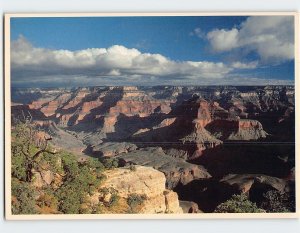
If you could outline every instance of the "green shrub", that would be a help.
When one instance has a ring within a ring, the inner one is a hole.
[[[59,201],[58,210],[66,214],[77,214],[79,213],[82,196],[82,193],[80,189],[77,185],[76,183],[69,182],[64,184],[56,191],[55,195],[58,199]]]
[[[129,205],[131,212],[135,212],[135,209],[139,206],[143,204],[146,199],[146,196],[145,195],[131,194],[130,194],[127,199],[127,204]]]
[[[118,161],[118,159],[114,158],[106,158],[101,161],[102,162],[106,169],[110,169],[117,168],[119,166]]]
[[[99,173],[103,172],[105,169],[105,167],[103,163],[101,163],[101,161],[99,159],[95,158],[90,158],[86,161],[86,165],[93,170],[94,170]]]
[[[129,167],[130,170],[132,171],[136,171],[137,169],[135,165],[131,164]]]
[[[256,204],[248,200],[247,196],[244,194],[240,194],[242,195],[233,195],[230,199],[225,202],[218,205],[214,212],[217,213],[261,213],[266,212],[262,209],[258,208]]]
[[[52,189],[48,188],[42,191],[44,192],[42,193],[36,202],[38,206],[42,208],[44,207],[48,207],[54,210],[57,210],[58,206],[58,202],[57,198],[54,194]]]
[[[113,193],[107,206],[109,207],[113,207],[117,205],[120,199],[120,197],[115,193]]]
[[[264,199],[260,205],[260,208],[262,208],[266,210],[266,212],[273,213],[277,213],[294,212],[295,210],[295,199],[288,194],[286,193],[280,193],[279,191],[275,190],[271,190],[263,194]]]
[[[101,205],[97,205],[95,209],[94,209],[92,213],[95,214],[102,214],[103,212],[103,207]]]
[[[36,142],[36,131],[33,125],[26,123],[21,123],[15,127],[12,132],[12,181],[12,193],[13,197],[12,206],[12,210],[13,214],[32,214],[37,213],[35,206],[44,207],[48,207],[66,214],[77,214],[83,212],[99,212],[102,210],[82,210],[81,206],[85,205],[85,198],[87,194],[93,194],[99,187],[101,183],[105,178],[103,171],[107,168],[112,168],[117,167],[117,159],[112,159],[106,160],[104,165],[99,159],[90,158],[83,162],[78,162],[77,156],[63,151],[55,152],[51,150],[51,146],[40,141]],[[50,185],[42,188],[36,188],[32,186],[33,170],[38,172],[44,170],[49,170],[53,173],[58,173],[63,177],[62,182],[59,187]],[[111,206],[118,202],[117,196],[112,197]],[[35,200],[36,193],[35,188],[41,194],[38,200]]]
[[[66,157],[66,156],[62,159],[64,166],[64,170],[66,174],[66,178],[62,186],[56,191],[56,195],[59,201],[59,211],[69,214],[76,214],[80,213],[80,208],[81,204],[85,202],[85,198],[88,193],[91,194],[97,190],[104,178],[101,174],[97,173],[97,169],[101,166],[99,165],[90,167],[90,163],[79,163],[71,157]]]
[[[25,182],[21,182],[15,179],[12,179],[12,196],[15,198],[12,198],[12,213],[15,214],[37,214],[35,198],[36,196],[36,192],[35,190],[30,184]]]
[[[26,162],[26,158],[24,154],[20,152],[20,148],[13,143],[12,142],[12,147],[11,166],[11,176],[23,181],[26,181],[27,174],[26,171],[27,164]]]

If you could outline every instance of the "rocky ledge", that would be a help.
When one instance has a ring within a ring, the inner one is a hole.
[[[203,166],[189,163],[182,159],[178,158],[174,158],[169,156],[165,154],[161,148],[143,148],[145,149],[136,150],[128,153],[124,153],[118,156],[117,157],[122,165],[127,165],[134,164],[152,167],[164,173],[166,177],[166,182],[167,188],[172,189],[180,184],[184,185],[196,179],[204,179],[212,177],[206,170]]]
[[[108,190],[115,190],[117,195],[122,199],[128,199],[133,196],[138,197],[143,197],[143,201],[139,207],[136,211],[136,213],[150,214],[161,213],[183,213],[182,209],[179,205],[178,195],[174,192],[165,188],[166,179],[163,173],[149,167],[137,166],[127,168],[120,168],[109,170],[105,172],[106,179],[104,183],[101,188]],[[120,209],[119,208],[120,214],[125,210]],[[109,192],[106,196],[110,196]],[[126,210],[126,205],[123,206]]]

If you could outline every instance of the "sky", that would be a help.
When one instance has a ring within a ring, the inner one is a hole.
[[[12,87],[66,87],[89,86],[135,85],[241,85],[294,84],[294,20],[292,16],[252,16],[248,17],[224,16],[189,16],[153,17],[48,17],[11,18],[11,79]]]

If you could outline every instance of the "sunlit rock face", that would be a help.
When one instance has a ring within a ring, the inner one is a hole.
[[[105,188],[109,190],[116,190],[118,196],[126,199],[132,195],[136,195],[143,196],[144,200],[141,207],[138,212],[139,213],[147,214],[164,213],[183,213],[182,209],[179,205],[178,195],[174,192],[165,188],[166,179],[163,173],[156,170],[150,167],[139,166],[135,166],[135,170],[131,170],[128,168],[121,168],[115,169],[105,172],[106,179],[104,183],[100,188]]]
[[[224,141],[244,141],[259,140],[267,138],[269,132],[260,121],[267,115],[273,115],[278,123],[285,123],[293,116],[294,112],[293,100],[294,96],[294,88],[289,86],[243,87],[158,87],[143,87],[130,86],[126,87],[101,87],[66,89],[31,89],[13,92],[13,97],[18,103],[23,98],[27,105],[15,105],[14,109],[20,113],[20,109],[28,106],[26,110],[35,114],[34,120],[42,120],[51,121],[61,128],[81,141],[89,147],[88,151],[93,151],[94,146],[101,147],[101,141],[114,140],[132,142],[147,142],[166,143],[170,142],[182,145],[175,149],[179,151],[186,150],[185,158],[194,159],[201,156],[207,149],[211,149],[223,144]],[[164,145],[162,149],[171,149]]]

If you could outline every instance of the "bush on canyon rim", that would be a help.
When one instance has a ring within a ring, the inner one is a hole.
[[[11,183],[12,187],[11,189],[12,195],[12,214],[37,214],[37,211],[35,207],[35,200],[36,192],[32,186],[30,186],[30,184],[26,182],[21,182],[17,179],[13,178]]]
[[[256,204],[248,200],[247,196],[244,194],[240,194],[242,195],[233,195],[230,199],[223,203],[222,203],[218,206],[217,207],[214,212],[217,213],[262,213],[266,212],[262,209],[258,208]]]
[[[134,213],[137,207],[143,204],[146,199],[146,196],[145,195],[131,194],[130,194],[127,199],[127,203],[130,208],[130,211]]]
[[[82,162],[79,162],[76,156],[68,152],[52,150],[51,146],[37,137],[39,132],[29,122],[24,123],[20,123],[13,128],[12,133],[12,168],[11,172],[12,178],[12,210],[13,214],[35,214],[44,213],[43,209],[55,213],[76,214],[83,213],[82,206],[85,202],[87,194],[91,194],[96,191],[104,179],[103,172],[105,169],[114,167],[116,165],[114,161],[103,164],[97,159],[92,158]],[[35,174],[41,174],[42,171],[47,171],[53,174],[51,184],[46,184],[41,177],[41,185],[33,185],[36,181]]]
[[[266,210],[266,212],[273,213],[278,213],[295,212],[295,197],[291,196],[287,193],[280,193],[279,191],[275,190],[271,190],[263,194],[264,199],[260,205],[260,207]]]

